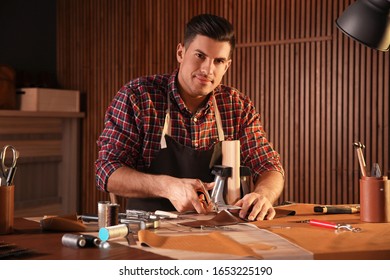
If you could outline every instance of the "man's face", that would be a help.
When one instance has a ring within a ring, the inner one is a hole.
[[[218,86],[231,63],[229,56],[231,48],[230,44],[227,42],[220,42],[205,36],[197,35],[191,43],[186,48],[181,44],[178,45],[177,50],[177,59],[180,64],[178,76],[179,86],[180,92],[184,101],[189,102],[194,99],[203,99]]]

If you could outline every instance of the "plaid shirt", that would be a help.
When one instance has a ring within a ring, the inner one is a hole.
[[[208,100],[204,107],[193,114],[187,109],[179,93],[177,85],[177,70],[170,75],[157,75],[139,78],[131,81],[119,90],[106,112],[104,129],[97,142],[99,150],[96,166],[96,182],[99,189],[106,190],[107,179],[119,167],[128,166],[141,172],[147,170],[160,149],[160,141],[168,104],[167,96],[171,97],[171,135],[177,142],[197,150],[208,150],[219,140],[212,99]],[[260,122],[260,117],[250,100],[235,89],[220,84],[213,92],[221,117],[225,140],[240,140],[241,150],[241,165],[251,167],[254,183],[263,172],[273,170],[284,174],[279,155],[270,145]]]

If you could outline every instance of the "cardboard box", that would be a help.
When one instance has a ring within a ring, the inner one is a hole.
[[[75,90],[47,89],[49,88],[20,88],[20,111],[40,111],[63,112],[80,112],[80,92]]]

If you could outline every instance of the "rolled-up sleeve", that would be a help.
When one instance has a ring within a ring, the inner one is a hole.
[[[250,105],[244,110],[245,113],[242,119],[243,123],[240,137],[242,161],[247,166],[251,168],[254,182],[256,182],[259,176],[265,172],[272,171],[280,172],[284,177],[284,170],[281,163],[279,153],[275,151],[266,137],[266,134],[260,120],[260,116],[255,110],[251,103],[247,103]]]
[[[129,95],[129,90],[124,86],[116,95],[105,113],[104,128],[97,141],[98,150],[98,157],[95,163],[95,176],[97,188],[103,191],[107,191],[107,183],[108,179],[114,171],[123,166],[128,166],[134,168],[135,164],[135,159],[138,158],[139,137],[137,131],[137,123],[136,125],[137,114],[134,110],[133,102],[131,102],[131,98],[135,98],[134,95]]]

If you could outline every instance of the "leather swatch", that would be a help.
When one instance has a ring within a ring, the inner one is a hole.
[[[241,244],[233,239],[217,231],[207,234],[172,236],[166,236],[158,235],[150,231],[144,230],[138,231],[138,238],[141,244],[141,245],[156,248],[180,250],[209,253],[213,253],[235,255],[243,257],[252,257],[256,259],[263,259],[263,257],[255,252],[248,246]]]

